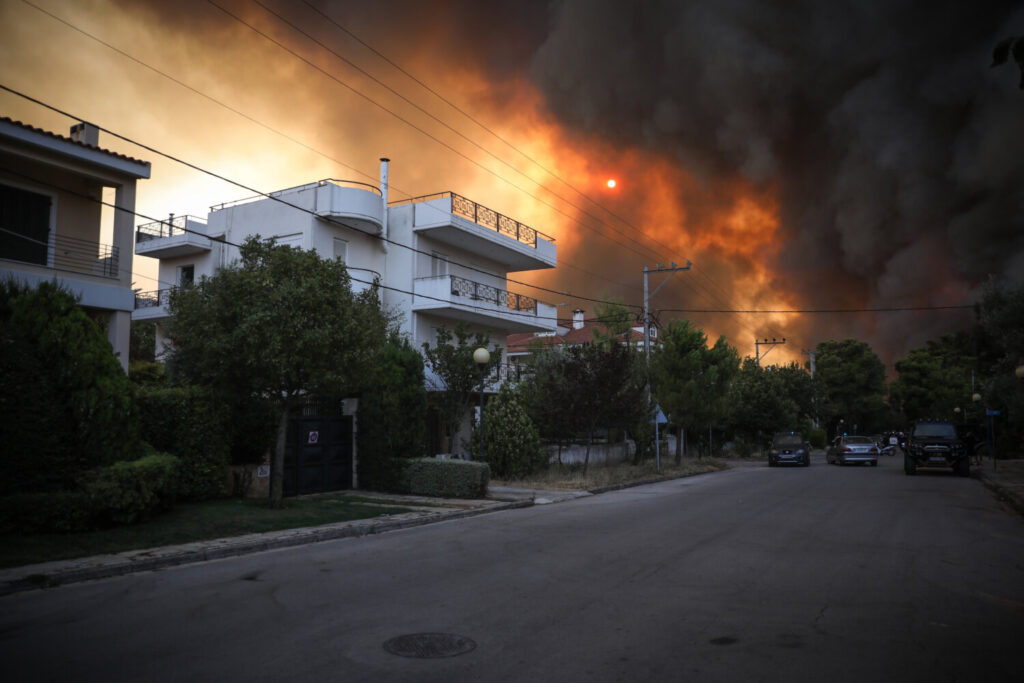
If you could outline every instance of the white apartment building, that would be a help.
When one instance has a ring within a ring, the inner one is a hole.
[[[167,304],[171,287],[186,285],[238,259],[238,249],[224,242],[240,244],[247,236],[276,237],[278,243],[316,250],[323,258],[340,258],[347,264],[357,292],[379,277],[383,306],[400,314],[402,332],[416,348],[435,341],[436,330],[443,325],[451,328],[463,321],[473,330],[489,333],[492,343],[501,346],[509,333],[556,331],[556,307],[510,290],[507,274],[557,266],[555,240],[520,222],[450,191],[392,203],[388,203],[388,160],[381,159],[380,186],[337,180],[323,180],[257,197],[212,207],[207,217],[173,216],[165,221],[137,227],[135,254],[159,259],[159,280],[167,285],[160,290],[138,294],[133,319],[156,321],[159,355],[165,342],[160,325],[168,319]],[[439,387],[428,371],[428,389]]]
[[[0,118],[0,278],[11,278],[31,286],[54,279],[78,298],[81,306],[103,326],[123,369],[128,367],[130,340],[130,322],[134,307],[132,284],[132,250],[136,181],[150,177],[150,163],[98,148],[98,128],[86,123],[75,124],[69,138],[6,118]],[[117,209],[103,209],[103,201],[116,205]]]

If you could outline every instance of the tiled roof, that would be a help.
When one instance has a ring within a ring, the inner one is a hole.
[[[593,343],[596,330],[608,336],[607,326],[597,323],[590,323],[578,329],[571,328],[564,336],[536,336],[531,333],[521,333],[508,336],[506,342],[507,353],[511,354],[528,352],[531,343],[539,343],[545,346],[554,346],[563,345],[574,346],[584,344]],[[631,329],[628,334],[630,343],[639,344],[643,342],[643,333]],[[652,338],[650,343],[655,344],[660,342]]]
[[[78,141],[66,136],[61,135],[5,117],[0,117],[0,123],[5,123],[64,142],[80,146],[87,149],[92,149],[117,158],[134,163],[148,166],[150,162],[138,159],[93,145]]]

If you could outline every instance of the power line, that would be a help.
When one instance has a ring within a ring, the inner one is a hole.
[[[900,307],[817,309],[750,309],[746,310],[738,309],[685,309],[681,308],[661,309],[657,312],[736,314],[836,314],[859,313],[895,312],[932,311],[974,309],[973,303],[963,305]]]

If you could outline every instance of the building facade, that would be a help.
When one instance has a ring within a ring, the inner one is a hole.
[[[123,367],[127,371],[130,342],[130,325],[135,303],[132,289],[133,235],[136,181],[150,177],[150,163],[99,148],[97,127],[78,123],[67,137],[0,117],[0,278],[11,278],[31,286],[54,280],[78,297],[80,304],[104,329]]]

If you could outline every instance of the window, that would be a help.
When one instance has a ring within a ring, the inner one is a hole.
[[[448,275],[448,258],[445,254],[435,251],[432,252],[431,271],[431,276],[436,277],[444,276]]]
[[[5,185],[0,185],[0,258],[8,259],[43,265],[48,265],[50,230],[50,218],[52,199],[48,196]]]
[[[334,238],[333,243],[333,255],[335,259],[339,260],[343,263],[347,263],[348,257],[348,242],[340,238]]]
[[[192,286],[194,282],[194,265],[191,264],[186,266],[180,266],[178,269],[178,285],[183,288],[187,288]]]

